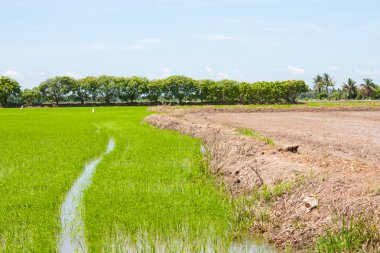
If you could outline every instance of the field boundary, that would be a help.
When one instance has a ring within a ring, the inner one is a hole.
[[[297,251],[312,247],[319,236],[325,234],[325,229],[330,228],[338,229],[342,227],[342,217],[348,220],[361,214],[366,219],[371,220],[370,214],[380,213],[380,195],[363,195],[358,192],[351,196],[349,192],[350,184],[341,184],[359,177],[364,173],[371,178],[376,178],[377,172],[368,165],[356,160],[351,161],[338,158],[328,158],[318,155],[312,155],[280,151],[279,147],[268,145],[260,139],[241,135],[238,128],[209,122],[200,123],[190,120],[185,116],[194,112],[198,116],[204,113],[242,112],[239,108],[205,108],[166,110],[168,108],[152,108],[152,110],[167,113],[151,115],[144,119],[152,125],[159,128],[173,130],[201,139],[204,145],[210,152],[210,170],[222,180],[233,197],[248,196],[248,199],[257,198],[252,205],[246,207],[249,211],[252,222],[250,229],[252,233],[263,233],[269,241],[283,248],[290,244]],[[380,108],[365,107],[355,108],[307,108],[307,112],[344,111],[380,111]],[[273,112],[305,111],[305,108],[280,109],[274,108],[244,108],[243,112]],[[380,220],[376,219],[375,223],[380,229]],[[316,197],[315,192],[320,192],[322,196]],[[345,168],[350,168],[349,172],[345,172]]]

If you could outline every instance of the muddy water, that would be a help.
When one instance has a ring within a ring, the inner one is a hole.
[[[76,252],[87,252],[87,246],[85,241],[83,217],[81,205],[84,191],[86,190],[91,183],[91,179],[98,164],[102,161],[103,155],[101,156],[86,165],[83,172],[74,184],[68,193],[64,202],[61,208],[61,227],[62,229],[60,237],[59,251],[63,253]],[[115,144],[114,140],[110,139],[106,150],[103,154],[108,154],[113,151]]]
[[[232,244],[229,249],[229,252],[240,253],[240,252],[249,253],[276,253],[276,252],[272,247],[265,245],[258,245],[252,242],[247,240],[248,241],[245,241],[237,243],[237,242]]]

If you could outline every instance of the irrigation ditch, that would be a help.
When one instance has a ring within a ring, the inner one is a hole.
[[[86,164],[82,173],[78,179],[77,179],[68,193],[61,207],[61,218],[60,216],[62,230],[60,235],[59,252],[63,253],[72,252],[87,252],[88,249],[85,238],[85,228],[83,218],[83,205],[82,201],[83,197],[83,193],[91,183],[91,180],[97,166],[102,160],[104,155],[106,155],[112,152],[115,146],[115,141],[111,138],[109,141],[107,148],[103,154],[97,158]]]

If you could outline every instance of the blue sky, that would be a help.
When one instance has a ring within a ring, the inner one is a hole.
[[[46,78],[57,75],[69,75],[77,78],[88,75],[99,75],[103,74],[124,76],[139,75],[153,79],[175,74],[182,74],[197,78],[223,79],[228,78],[244,81],[303,79],[311,86],[312,77],[319,73],[328,72],[334,76],[338,86],[350,76],[360,83],[363,77],[372,77],[376,83],[380,83],[380,1],[376,0],[232,0],[142,0],[136,1],[106,0],[0,0],[0,75],[8,75],[19,81],[24,88],[36,86]]]

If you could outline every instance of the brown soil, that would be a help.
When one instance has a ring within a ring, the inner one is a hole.
[[[295,108],[291,109],[253,108],[240,110],[234,109],[216,109],[212,108],[170,111],[166,114],[148,116],[147,121],[160,128],[176,130],[201,139],[211,153],[211,169],[225,181],[233,195],[250,191],[265,184],[271,186],[284,181],[292,181],[302,175],[307,178],[305,182],[288,193],[274,200],[270,205],[270,222],[251,227],[253,232],[265,232],[269,240],[280,246],[290,244],[296,249],[301,250],[313,243],[318,235],[323,234],[324,228],[338,226],[336,220],[344,216],[355,216],[363,213],[374,215],[376,224],[380,229],[380,108],[362,108]],[[251,129],[263,136],[271,138],[278,146],[273,147],[251,137],[238,135],[237,128]],[[299,146],[298,153],[277,151],[288,143]],[[318,205],[310,207],[310,201],[315,202]],[[252,213],[258,208],[252,207]]]

